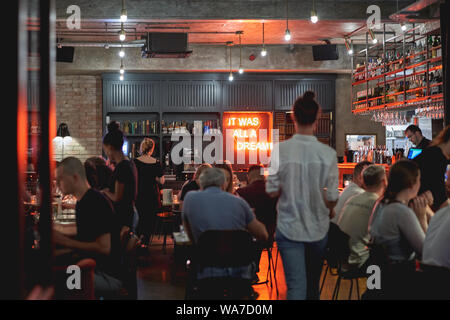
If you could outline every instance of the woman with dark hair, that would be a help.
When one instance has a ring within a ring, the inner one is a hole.
[[[111,176],[113,171],[107,165],[105,160],[101,157],[91,157],[86,160],[84,164],[87,179],[91,187],[98,190],[102,190],[109,186]]]
[[[227,186],[225,190],[226,191],[233,194],[234,193],[233,182],[233,172],[232,167],[230,163],[226,161],[225,161],[221,163],[216,163],[215,162],[214,167],[221,169],[224,173],[226,178],[226,182]]]
[[[330,222],[339,195],[338,190],[338,178],[337,155],[335,150],[318,141],[314,134],[314,130],[320,109],[313,92],[308,91],[294,102],[292,115],[297,133],[291,138],[278,144],[273,150],[266,187],[267,193],[273,197],[279,196],[277,224],[275,239],[281,254],[288,289],[287,296],[289,300],[319,299],[319,284]]]
[[[153,228],[156,212],[161,206],[159,186],[164,184],[165,180],[164,179],[162,166],[158,160],[152,156],[155,146],[155,141],[149,138],[144,138],[140,145],[140,154],[142,155],[134,160],[137,169],[138,179],[138,190],[136,202],[136,207],[139,214],[139,221],[138,234],[142,236],[142,244],[144,248],[148,244],[150,233]]]
[[[113,202],[115,210],[118,215],[119,220],[122,226],[128,227],[131,231],[134,231],[138,219],[135,213],[134,207],[137,191],[137,175],[136,168],[133,162],[128,159],[122,152],[122,148],[124,141],[123,133],[119,128],[119,124],[115,121],[108,123],[108,132],[103,139],[103,149],[108,158],[114,165],[114,170],[111,177],[109,188],[103,189],[102,192]]]
[[[420,257],[422,253],[422,249],[426,231],[428,227],[427,212],[428,200],[425,195],[417,196],[420,186],[420,178],[421,174],[418,166],[415,162],[408,160],[401,160],[393,165],[389,171],[388,185],[380,205],[379,211],[373,221],[370,230],[373,242],[384,247],[388,258],[394,263],[401,263],[413,261],[416,256]]]
[[[447,197],[445,183],[445,175],[450,157],[450,125],[440,132],[431,143],[428,148],[424,149],[422,153],[413,160],[419,165],[421,173],[421,183],[419,195],[428,190],[431,191],[434,199],[433,208],[435,212],[444,206],[448,205],[449,201]]]
[[[402,160],[397,162],[390,168],[388,183],[384,196],[376,208],[376,212],[369,230],[374,246],[374,263],[382,268],[381,297],[385,299],[414,299],[417,295],[418,278],[415,269],[415,259],[421,260],[425,237],[428,227],[427,211],[429,200],[426,194],[417,196],[420,186],[420,179],[421,173],[417,164],[410,160]],[[376,254],[376,247],[380,248],[383,255]]]

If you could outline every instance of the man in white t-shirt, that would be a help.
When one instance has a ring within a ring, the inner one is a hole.
[[[352,182],[344,189],[340,195],[337,203],[334,209],[335,215],[331,222],[337,224],[343,208],[345,204],[348,200],[354,196],[361,194],[365,191],[363,187],[363,183],[362,172],[366,168],[373,163],[366,161],[361,162],[357,163],[354,169]]]

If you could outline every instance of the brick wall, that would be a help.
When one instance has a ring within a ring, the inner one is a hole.
[[[77,75],[66,75],[64,76],[57,76],[56,83],[56,104],[57,126],[63,122],[67,124],[71,135],[72,140],[64,139],[64,157],[71,156],[77,157],[82,161],[92,156],[102,155],[102,83],[101,76]],[[56,139],[53,144],[55,160],[61,160],[62,154],[62,143],[61,139]]]

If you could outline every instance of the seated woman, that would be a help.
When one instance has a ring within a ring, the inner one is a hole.
[[[417,197],[417,194],[420,187],[420,171],[418,165],[411,161],[407,160],[403,160],[394,164],[390,169],[388,185],[381,203],[382,206],[372,224],[370,230],[372,238],[375,244],[383,245],[386,249],[387,255],[391,262],[396,263],[411,261],[416,257],[420,257],[422,254],[423,243],[428,226],[427,215],[427,211],[428,201],[425,195]]]
[[[415,258],[421,258],[425,236],[428,226],[427,212],[429,201],[426,195],[417,196],[420,186],[420,171],[417,164],[409,160],[401,160],[393,165],[390,169],[388,184],[386,190],[370,227],[370,233],[374,244],[383,248],[387,262],[386,266],[382,261],[373,261],[381,268],[381,285],[384,293],[382,299],[411,298],[414,294],[415,272]]]

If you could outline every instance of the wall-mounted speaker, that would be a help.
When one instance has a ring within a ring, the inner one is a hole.
[[[56,61],[59,62],[68,62],[72,63],[73,61],[74,51],[74,47],[64,46],[60,48],[57,48]]]
[[[337,45],[333,44],[327,44],[323,45],[318,45],[312,46],[313,52],[313,57],[314,61],[334,60],[338,60],[339,56],[338,52]]]

